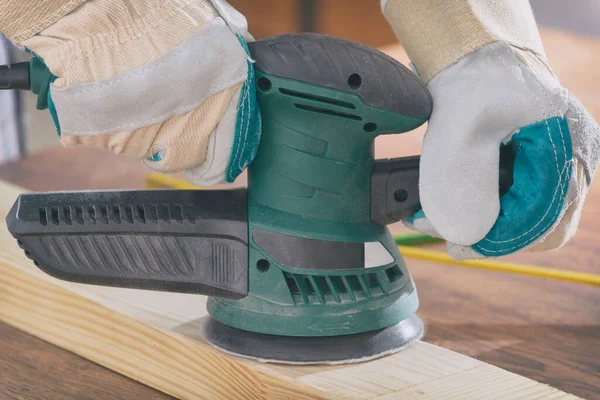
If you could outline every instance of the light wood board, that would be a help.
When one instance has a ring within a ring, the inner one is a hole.
[[[207,317],[204,296],[177,294],[88,286],[59,281],[44,274],[32,265],[6,230],[5,217],[17,196],[24,189],[0,182],[0,320],[150,386],[179,398],[236,399],[254,398],[261,399],[374,399],[418,398],[423,399],[458,398],[486,399],[533,398],[566,399],[575,397],[550,387],[471,358],[424,342],[419,342],[398,354],[366,363],[336,366],[284,366],[260,363],[230,356],[212,348],[199,334],[198,324]]]

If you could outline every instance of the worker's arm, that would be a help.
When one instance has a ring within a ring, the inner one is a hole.
[[[66,147],[80,144],[111,149],[117,153],[141,158],[148,167],[160,171],[171,172],[185,170],[192,183],[204,185],[233,180],[253,158],[258,143],[259,119],[254,92],[253,69],[246,52],[246,41],[253,40],[248,33],[245,18],[223,0],[134,0],[44,1],[34,7],[28,2],[10,0],[0,5],[0,29],[15,43],[43,60],[54,76],[47,100],[62,142]]]
[[[523,249],[542,250],[559,247],[573,236],[577,228],[582,206],[600,158],[600,129],[588,112],[559,82],[548,63],[528,0],[491,1],[487,0],[389,0],[382,2],[383,11],[408,53],[417,71],[426,82],[434,100],[433,112],[423,144],[420,168],[420,195],[423,211],[406,221],[409,225],[419,230],[446,238],[453,257],[468,258],[499,256]],[[499,169],[499,150],[502,145],[510,146],[515,154],[514,183],[509,192],[500,199],[498,195]]]

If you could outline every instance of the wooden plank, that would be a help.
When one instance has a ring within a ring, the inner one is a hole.
[[[296,399],[321,398],[396,398],[402,396],[480,398],[576,398],[558,390],[454,352],[421,342],[398,354],[370,362],[355,365],[294,367],[265,364],[230,356],[214,349],[200,336],[198,326],[206,318],[205,297],[199,296],[86,286],[59,281],[42,273],[24,256],[6,229],[4,221],[7,212],[21,189],[0,181],[0,320],[166,393],[182,398],[292,398]]]

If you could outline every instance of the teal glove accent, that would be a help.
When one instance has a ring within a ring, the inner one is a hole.
[[[30,84],[32,92],[38,95],[36,107],[39,111],[48,108],[48,100],[50,85],[56,77],[52,74],[51,74],[43,60],[38,56],[32,53],[33,57],[30,61]]]
[[[149,161],[157,162],[162,160],[162,157],[161,157],[159,152],[157,152],[151,157],[147,158],[148,162]]]
[[[261,118],[256,96],[255,73],[253,64],[248,60],[248,78],[244,83],[241,89],[241,93],[238,107],[236,125],[231,153],[224,179],[228,182],[233,182],[252,161],[256,155],[260,141],[261,129]],[[249,58],[249,50],[245,40],[242,36],[237,35],[237,37]]]
[[[415,220],[420,219],[425,217],[424,211],[422,209],[420,210],[410,217],[406,219],[406,222],[412,225],[413,223],[414,225]]]
[[[38,96],[36,106],[37,110],[43,110],[48,108],[56,128],[59,138],[61,134],[60,125],[55,107],[51,97],[50,85],[58,78],[50,72],[43,59],[32,51],[26,48],[25,51],[33,55],[30,61],[30,83],[31,91]]]
[[[572,172],[572,151],[571,136],[567,120],[561,117],[554,117],[523,128],[513,136],[509,143],[516,155],[514,166],[514,183],[507,193],[500,199],[501,211],[495,224],[485,238],[472,246],[473,250],[487,257],[495,257],[509,254],[527,246],[547,232],[557,220],[564,204]]]

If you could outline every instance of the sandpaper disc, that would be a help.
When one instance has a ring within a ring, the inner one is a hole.
[[[373,331],[349,335],[322,337],[298,337],[271,335],[245,331],[230,327],[210,318],[204,323],[204,335],[211,344],[225,352],[265,362],[288,364],[335,364],[356,363],[373,359],[398,352],[423,336],[424,328],[422,320],[418,316],[414,315],[397,324],[389,327]]]

